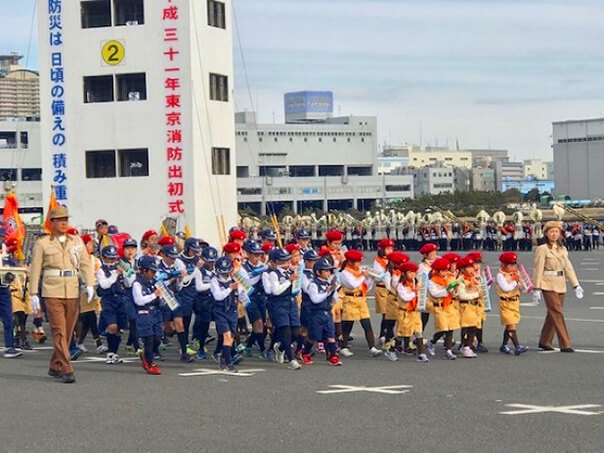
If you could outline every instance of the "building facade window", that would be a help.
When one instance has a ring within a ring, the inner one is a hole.
[[[225,6],[224,2],[217,1],[213,0],[208,0],[207,5],[208,25],[214,27],[226,29],[225,12]]]
[[[118,150],[119,160],[119,171],[120,177],[132,177],[149,176],[148,149],[125,149],[123,150]]]
[[[217,175],[230,175],[230,148],[212,148],[212,174]]]
[[[117,101],[134,101],[145,100],[147,99],[146,86],[146,80],[145,73],[135,73],[131,74],[122,74],[116,75],[117,93]]]
[[[210,99],[218,101],[228,102],[228,76],[210,73]]]
[[[95,178],[112,178],[116,177],[116,171],[115,150],[103,150],[101,151],[86,151],[86,177],[90,179]]]
[[[20,133],[20,139],[21,147],[23,148],[27,148],[28,146],[28,132],[23,131],[21,132]]]
[[[114,0],[114,26],[135,25],[140,25],[144,24],[144,0]]]
[[[385,188],[387,192],[408,192],[412,189],[410,185],[386,185]]]
[[[84,29],[90,28],[107,27],[111,27],[111,7],[110,0],[86,0],[80,2],[81,16],[81,27]]]
[[[245,178],[249,177],[249,167],[247,166],[237,166],[236,171],[236,177],[239,178]]]
[[[42,169],[40,168],[23,168],[21,171],[21,180],[24,181],[41,181],[42,177]]]
[[[17,177],[17,171],[16,169],[6,168],[0,168],[0,181],[16,181]]]
[[[88,76],[84,77],[84,103],[111,102],[114,100],[113,75],[107,76]]]

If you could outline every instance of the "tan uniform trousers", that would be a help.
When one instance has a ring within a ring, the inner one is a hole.
[[[541,333],[539,343],[550,347],[554,338],[554,333],[557,333],[560,348],[569,348],[571,344],[564,318],[563,311],[564,298],[565,294],[559,293],[552,291],[542,291],[542,292],[547,309],[547,314]]]
[[[79,304],[77,299],[44,298],[46,306],[48,312],[54,347],[50,365],[51,368],[62,373],[73,373],[73,369],[70,362],[70,354],[69,347],[79,313]]]

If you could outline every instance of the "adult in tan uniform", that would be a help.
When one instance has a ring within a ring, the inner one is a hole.
[[[94,294],[94,279],[91,264],[84,245],[80,237],[67,234],[68,226],[68,210],[60,205],[49,212],[52,233],[39,239],[34,248],[30,270],[32,305],[35,312],[40,306],[39,295],[43,296],[46,304],[53,336],[54,349],[48,374],[61,380],[65,383],[74,383],[75,379],[70,361],[69,346],[78,317],[80,287],[78,277],[78,272],[85,283],[89,303]]]
[[[539,344],[540,349],[548,351],[553,350],[552,344],[555,332],[558,337],[561,352],[573,352],[564,318],[563,310],[564,298],[567,291],[566,278],[571,283],[578,299],[583,299],[583,290],[580,286],[572,264],[568,257],[568,252],[562,241],[561,234],[562,229],[560,223],[555,221],[548,221],[544,227],[545,243],[536,248],[534,262],[534,302],[539,302],[542,294],[547,308],[547,315],[541,333]]]

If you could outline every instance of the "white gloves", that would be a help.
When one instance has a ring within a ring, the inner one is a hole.
[[[41,307],[39,296],[35,295],[34,294],[31,298],[32,310],[34,314],[40,311]]]
[[[87,294],[88,298],[88,302],[89,304],[92,300],[95,292],[93,287],[91,286],[87,286],[86,289]]]
[[[534,290],[533,293],[532,297],[533,301],[534,304],[538,304],[541,300],[542,296],[542,294],[541,290]]]
[[[584,291],[582,287],[581,286],[577,286],[575,289],[575,294],[577,299],[583,299],[584,295]]]

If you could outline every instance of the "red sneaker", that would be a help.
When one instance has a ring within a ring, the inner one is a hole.
[[[334,366],[341,366],[342,364],[341,360],[340,360],[338,355],[334,355],[329,358],[329,360],[330,364]]]
[[[314,363],[310,354],[302,354],[302,360],[304,364],[309,365]]]
[[[147,370],[146,370],[148,374],[155,375],[161,375],[161,371],[160,368],[156,365],[150,365],[152,366],[148,366]]]
[[[148,371],[149,367],[149,365],[144,356],[144,354],[142,351],[139,353],[139,357],[141,361],[143,369],[146,371]]]

